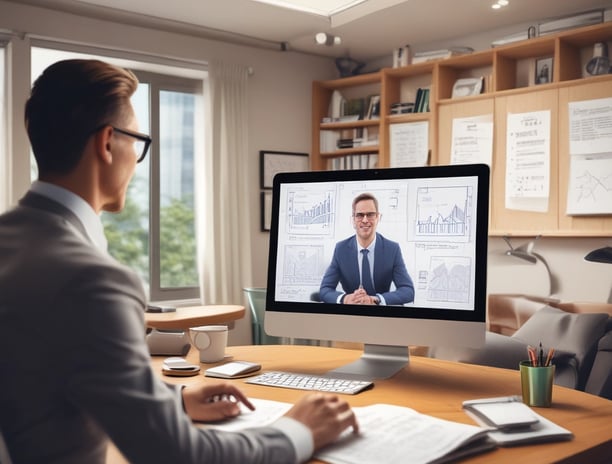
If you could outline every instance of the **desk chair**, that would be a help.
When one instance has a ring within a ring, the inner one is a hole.
[[[277,344],[282,344],[283,342],[281,337],[270,336],[265,333],[264,326],[265,307],[266,295],[266,288],[247,287],[242,290],[246,293],[248,299],[252,322],[252,337],[254,345]]]
[[[271,336],[266,334],[264,328],[265,306],[267,288],[248,287],[243,289],[248,298],[252,321],[252,329],[253,345],[283,344],[309,345],[318,346],[332,346],[329,342],[325,341],[306,339],[293,339],[282,337]]]

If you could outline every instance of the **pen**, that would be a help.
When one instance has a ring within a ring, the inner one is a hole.
[[[539,353],[538,362],[538,366],[543,366],[543,353],[542,344],[540,341],[539,346]]]
[[[472,400],[468,400],[463,402],[463,406],[468,406],[480,404],[492,404],[514,402],[522,402],[522,397],[518,395],[512,395],[514,396],[499,397],[478,399]]]

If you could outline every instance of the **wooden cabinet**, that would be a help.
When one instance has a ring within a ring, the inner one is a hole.
[[[570,102],[612,97],[612,75],[588,76],[584,70],[596,42],[606,42],[612,51],[612,22],[600,24],[518,42],[492,49],[432,62],[420,63],[398,68],[385,68],[376,73],[313,83],[313,129],[311,166],[313,170],[332,169],[331,159],[354,154],[376,154],[379,167],[390,167],[390,134],[393,124],[424,121],[428,123],[429,164],[449,164],[451,159],[452,129],[454,119],[487,115],[492,117],[494,124],[493,158],[491,166],[491,200],[490,235],[608,236],[612,236],[612,215],[567,216],[567,193],[570,171],[568,106]],[[550,114],[550,190],[546,212],[533,212],[506,208],[506,142],[507,114],[549,110]],[[357,95],[363,96],[380,93],[380,119],[346,122],[323,123],[322,119],[327,116],[333,90],[339,90],[347,99]],[[379,145],[321,152],[321,135],[326,131],[352,129],[358,127],[372,127],[379,132]],[[396,102],[413,100],[418,88],[429,88],[429,112],[391,115],[391,105]],[[453,86],[459,78],[484,77],[484,89],[481,94],[451,99]],[[537,85],[536,64],[547,59],[552,72]]]

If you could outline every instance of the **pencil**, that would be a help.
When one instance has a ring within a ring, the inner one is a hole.
[[[552,358],[554,354],[554,348],[550,348],[548,352],[548,354],[546,360],[545,366],[549,366],[551,362]]]

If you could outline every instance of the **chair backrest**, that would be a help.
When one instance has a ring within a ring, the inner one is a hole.
[[[265,333],[264,325],[266,294],[267,288],[249,287],[242,290],[247,294],[252,321],[252,328],[253,344],[257,345],[270,344],[282,344],[282,340],[280,337],[270,336]]]

